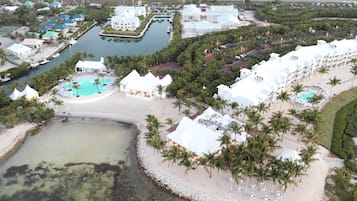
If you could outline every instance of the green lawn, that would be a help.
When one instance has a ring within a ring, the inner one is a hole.
[[[336,112],[342,107],[352,101],[356,99],[357,99],[357,87],[355,87],[338,95],[334,97],[322,108],[321,113],[321,117],[318,124],[318,128],[319,130],[322,134],[317,141],[320,144],[325,147],[329,149],[331,148],[331,141],[333,132],[333,128]]]

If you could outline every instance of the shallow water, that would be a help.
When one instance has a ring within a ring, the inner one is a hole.
[[[130,201],[165,200],[180,201],[182,200],[160,189],[145,176],[138,165],[135,153],[134,141],[137,129],[133,126],[112,121],[93,119],[72,119],[64,123],[59,120],[53,120],[36,135],[27,137],[23,146],[11,157],[0,165],[0,201],[49,200],[79,201],[84,200],[117,200]]]

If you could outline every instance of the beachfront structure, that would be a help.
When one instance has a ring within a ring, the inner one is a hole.
[[[193,4],[188,4],[190,5],[184,5],[182,12],[182,19],[185,21],[199,21],[201,18],[201,9],[197,7],[197,6]]]
[[[105,65],[104,64],[104,58],[102,57],[101,56],[100,61],[83,61],[79,60],[76,64],[75,67],[75,71],[78,72],[87,72],[92,73],[96,71],[98,72],[98,73],[107,71],[107,69]]]
[[[21,44],[14,44],[10,46],[6,49],[7,54],[16,57],[18,59],[22,60],[27,58],[34,54],[36,52],[31,48]]]
[[[29,47],[33,49],[37,49],[36,50],[41,48],[43,46],[44,42],[44,40],[38,39],[29,38],[25,38],[21,43],[23,45]]]
[[[62,14],[64,13],[58,15],[58,16],[61,20],[66,21],[64,20],[70,19],[70,16],[66,14]]]
[[[184,38],[198,36],[207,33],[221,31],[229,29],[234,29],[239,27],[240,23],[238,19],[238,11],[233,5],[221,6],[204,6],[199,8],[195,5],[192,4],[183,6],[182,15],[182,37]]]
[[[58,40],[57,39],[59,38],[59,33],[54,31],[47,31],[46,33],[42,35],[42,39],[46,41]]]
[[[138,72],[134,70],[130,73],[120,81],[120,90],[126,93],[126,95],[142,97],[148,98],[152,98],[154,96],[158,96],[164,98],[167,96],[166,91],[166,87],[172,83],[172,77],[169,75],[164,76],[161,80],[159,77],[156,77],[150,72],[144,76],[140,76]],[[160,85],[162,87],[162,91],[158,90]]]
[[[176,130],[166,136],[168,139],[190,151],[193,152],[198,156],[203,156],[204,154],[213,153],[217,152],[220,148],[220,140],[219,140],[224,133],[228,134],[237,144],[245,143],[248,135],[243,131],[238,132],[240,133],[235,133],[231,130],[231,126],[234,122],[238,125],[242,124],[228,115],[223,115],[209,107],[201,114],[192,120],[187,117],[182,118]]]
[[[132,16],[113,16],[111,19],[111,27],[115,30],[122,30],[127,31],[125,30],[133,31],[137,29],[140,25],[140,21],[138,17]]]
[[[62,6],[62,4],[61,3],[57,1],[53,1],[50,5],[51,7],[56,8],[61,8]]]
[[[28,85],[27,84],[23,91],[20,92],[20,91],[15,88],[11,94],[10,94],[9,98],[14,101],[15,100],[17,100],[24,96],[25,96],[27,100],[35,99],[39,97],[39,93],[34,89],[32,88]]]
[[[51,10],[50,7],[45,7],[37,9],[38,12],[50,11]]]
[[[253,66],[251,70],[246,69],[242,69],[240,79],[235,83],[230,86],[227,86],[222,84],[218,86],[218,97],[229,102],[236,102],[242,107],[256,106],[260,103],[265,103],[269,105],[275,100],[277,93],[288,88],[292,83],[301,81],[308,78],[321,67],[334,68],[343,66],[349,62],[353,58],[357,58],[357,38],[348,40],[344,39],[340,41],[336,40],[329,43],[322,40],[317,41],[317,45],[309,46],[297,46],[294,51],[292,51],[281,57],[277,54],[273,53],[268,61],[263,61]]]
[[[18,9],[20,8],[17,6],[5,6],[2,8],[6,11],[11,12],[9,13],[13,13]]]
[[[14,100],[18,100],[19,99],[23,96],[25,95],[23,93],[19,91],[15,88],[11,94],[10,94],[9,98],[14,101]]]
[[[285,149],[275,158],[279,160],[286,161],[296,162],[300,163],[301,157],[297,151],[289,149]]]
[[[22,92],[22,93],[26,98],[27,100],[36,99],[39,97],[39,93],[34,89],[32,88],[28,85],[26,85],[26,86]]]
[[[147,13],[146,12],[146,7],[142,6],[118,6],[115,8],[115,12],[116,16],[126,15],[129,14],[130,16],[134,16],[138,17],[141,16],[145,17]]]
[[[48,21],[48,25],[52,26],[52,27],[56,25],[58,22],[58,20],[56,19],[51,19]]]
[[[171,141],[177,144],[194,153],[201,158],[205,154],[212,153],[216,153],[220,148],[220,144],[219,139],[220,135],[212,130],[211,130],[206,127],[195,122],[187,117],[183,117],[180,122],[175,131],[167,135],[167,138]]]

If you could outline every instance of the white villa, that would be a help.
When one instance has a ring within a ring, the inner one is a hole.
[[[279,160],[286,161],[296,162],[300,163],[301,157],[297,151],[289,149],[285,149],[275,158]]]
[[[100,61],[83,61],[79,60],[75,66],[76,73],[77,72],[93,72],[97,71],[100,72],[104,72],[108,70],[104,64],[104,59],[105,58],[101,57]]]
[[[217,152],[220,148],[220,144],[219,139],[225,131],[229,130],[229,131],[228,134],[239,144],[246,142],[247,134],[243,131],[239,132],[241,133],[234,134],[230,129],[231,124],[234,123],[240,124],[241,123],[227,115],[223,115],[220,113],[215,111],[209,106],[202,114],[198,116],[193,120],[187,117],[183,117],[175,131],[167,135],[167,138],[171,141],[177,144],[194,153],[198,156],[203,156],[204,154],[213,153]]]
[[[144,76],[140,76],[138,72],[134,70],[130,73],[120,81],[120,90],[126,93],[126,95],[143,97],[147,98],[151,98],[154,96],[158,96],[164,98],[167,96],[166,91],[166,87],[172,83],[172,77],[169,75],[164,76],[161,80],[159,77],[156,77],[150,72]],[[159,91],[158,86],[162,86],[163,87],[161,92]]]
[[[193,4],[183,6],[182,15],[182,37],[184,38],[197,36],[205,34],[205,33],[221,31],[229,29],[234,29],[239,27],[240,23],[238,19],[238,10],[232,5],[217,6],[213,5],[211,6],[201,5],[198,7]]]
[[[268,61],[263,61],[253,66],[251,70],[242,68],[240,77],[237,82],[230,86],[222,85],[218,85],[218,97],[229,102],[236,102],[242,107],[246,107],[255,106],[263,102],[269,105],[275,100],[277,92],[288,88],[292,83],[301,81],[309,77],[321,67],[334,68],[345,65],[353,58],[357,58],[357,38],[348,40],[344,39],[339,41],[336,40],[329,43],[321,40],[317,41],[317,45],[309,46],[297,46],[295,50],[290,52],[283,56],[273,53]]]
[[[44,40],[38,39],[29,38],[25,38],[21,43],[21,44],[29,47],[33,49],[38,49],[42,47],[44,43]]]
[[[132,31],[139,27],[140,25],[140,21],[139,16],[141,16],[145,17],[146,15],[146,8],[143,6],[132,7],[128,6],[118,6],[115,10],[116,15],[112,17],[111,22],[111,27],[116,30],[128,30]]]
[[[22,60],[27,58],[34,54],[35,54],[35,50],[34,50],[31,48],[21,44],[14,44],[10,46],[6,49],[7,54],[16,57],[18,59]]]

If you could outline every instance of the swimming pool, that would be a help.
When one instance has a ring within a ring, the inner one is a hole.
[[[88,96],[101,92],[106,91],[107,89],[106,85],[112,83],[112,80],[108,78],[103,79],[99,79],[99,83],[97,85],[95,81],[97,79],[93,77],[85,77],[87,78],[82,78],[75,81],[78,83],[79,87],[78,89],[75,89],[74,85],[76,85],[74,83],[70,84],[65,84],[63,87],[63,89],[69,92],[71,96],[78,96],[76,95],[83,96]]]
[[[305,102],[309,102],[307,101],[315,95],[315,92],[310,91],[306,91],[302,93],[301,93],[299,97],[300,100]]]

